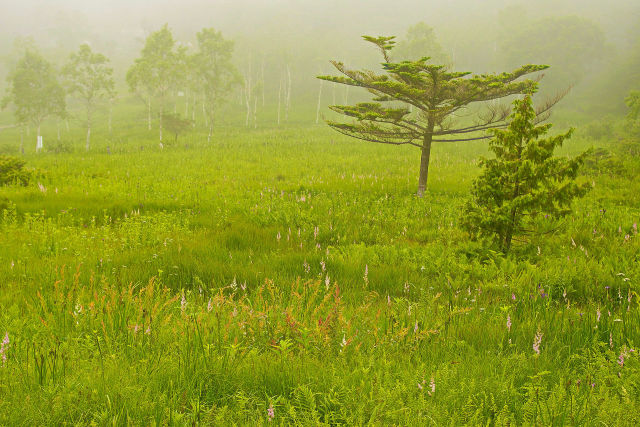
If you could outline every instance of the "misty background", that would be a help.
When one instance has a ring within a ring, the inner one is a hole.
[[[203,28],[213,27],[235,42],[234,61],[240,72],[246,74],[263,68],[267,103],[272,102],[277,93],[283,68],[288,65],[291,71],[293,106],[312,104],[317,97],[319,82],[314,76],[336,72],[328,62],[334,58],[352,67],[378,70],[379,53],[361,39],[361,35],[397,35],[401,41],[409,28],[421,22],[432,28],[442,51],[440,57],[454,70],[478,73],[509,71],[527,62],[551,65],[541,84],[541,92],[549,94],[572,87],[571,93],[556,107],[581,119],[624,114],[624,97],[640,80],[640,2],[633,0],[616,0],[605,2],[597,0],[549,0],[525,1],[489,0],[458,0],[450,1],[398,0],[393,2],[378,0],[326,1],[296,0],[108,0],[28,0],[19,2],[2,0],[0,6],[0,92],[6,93],[6,77],[27,47],[35,47],[59,69],[81,43],[89,43],[92,49],[107,56],[113,66],[119,98],[132,97],[125,82],[126,72],[140,52],[148,35],[168,24],[176,40],[192,50],[196,44],[195,34]],[[325,88],[323,105],[344,101],[347,95]]]

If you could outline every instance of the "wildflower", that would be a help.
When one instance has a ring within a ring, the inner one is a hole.
[[[512,293],[511,299],[514,301],[516,301],[516,298],[515,293]]]
[[[212,311],[213,307],[213,302],[211,298],[210,298],[207,305],[207,311],[210,312]]]
[[[435,393],[436,387],[435,380],[433,376],[431,377],[430,386],[431,391],[430,389],[429,395],[431,395]]]
[[[184,293],[182,294],[181,303],[181,311],[184,312],[186,308],[187,302]]]
[[[624,365],[625,353],[623,352],[621,352],[618,358],[618,363],[620,367],[623,367]]]
[[[270,403],[270,405],[267,411],[268,413],[268,421],[270,422],[274,419],[275,415],[275,412],[272,403]]]
[[[420,391],[421,390],[423,389],[423,383],[424,385],[425,381],[424,379],[421,385],[421,383],[417,383],[417,385]]]
[[[534,351],[539,355],[540,353],[540,347],[543,335],[539,328],[534,339],[533,346],[532,346]]]
[[[596,314],[597,322],[599,322],[601,317],[601,312],[599,308],[598,307]]]
[[[369,264],[365,265],[365,269],[363,278],[366,286],[367,284],[368,286],[368,265]]]
[[[281,233],[278,231],[276,238],[278,242],[281,240]]]
[[[609,342],[610,346],[610,348],[613,348],[613,343],[612,332],[610,332]]]
[[[0,357],[2,360],[3,367],[6,363],[7,359],[7,354],[8,346],[10,342],[8,332],[6,332],[3,340],[0,344]]]
[[[509,332],[511,331],[511,327],[512,323],[511,322],[510,315],[508,315],[507,318],[506,326],[507,326]]]
[[[414,334],[417,334],[419,328],[418,327],[418,323],[416,319],[414,329]]]
[[[324,260],[322,260],[321,262],[320,260],[321,270],[324,272],[326,269],[326,265]]]

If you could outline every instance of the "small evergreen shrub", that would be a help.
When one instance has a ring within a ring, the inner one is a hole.
[[[24,160],[11,156],[0,155],[0,186],[15,184],[26,186],[28,184],[32,174],[29,170],[24,167],[26,163]]]
[[[503,253],[508,253],[514,236],[519,239],[528,234],[536,233],[536,218],[541,216],[554,217],[564,216],[571,212],[570,207],[572,200],[585,194],[589,188],[589,184],[578,184],[574,181],[584,160],[585,153],[573,159],[553,157],[554,150],[562,145],[565,140],[571,137],[572,131],[555,136],[543,138],[550,128],[552,124],[536,125],[536,115],[531,98],[528,94],[523,100],[514,100],[514,110],[511,116],[511,122],[506,130],[492,129],[494,136],[490,143],[490,149],[496,156],[492,159],[481,158],[482,174],[474,181],[471,198],[464,208],[463,226],[475,237],[493,239]]]

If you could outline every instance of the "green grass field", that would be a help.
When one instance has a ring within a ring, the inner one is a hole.
[[[27,165],[37,171],[28,187],[0,187],[0,204],[5,207],[0,223],[0,338],[8,337],[0,352],[0,425],[269,425],[465,425],[637,425],[640,421],[640,315],[639,304],[640,256],[640,157],[621,154],[615,163],[592,164],[580,178],[596,185],[565,220],[539,224],[549,232],[515,248],[508,258],[483,248],[459,229],[460,212],[478,170],[477,158],[486,153],[486,142],[435,145],[426,198],[415,198],[420,153],[411,149],[374,145],[346,139],[323,126],[302,123],[249,129],[227,125],[218,129],[210,145],[202,132],[193,132],[160,149],[154,131],[146,132],[142,108],[120,111],[110,138],[104,128],[96,130],[91,152],[85,153],[82,129],[63,130],[58,143],[54,124],[45,131],[45,154],[35,155],[35,137],[25,138]],[[593,146],[617,150],[617,136],[595,141],[577,136],[559,154],[575,154]],[[17,155],[20,135],[17,128],[0,131],[0,151]],[[141,113],[133,127],[124,118]]]

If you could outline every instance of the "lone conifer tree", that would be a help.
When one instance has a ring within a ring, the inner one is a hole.
[[[536,114],[532,104],[531,98],[528,94],[524,99],[514,101],[514,109],[508,129],[504,130],[496,129],[492,130],[494,137],[490,142],[490,150],[495,154],[495,158],[480,160],[484,171],[474,182],[471,200],[466,204],[463,222],[464,227],[476,237],[489,237],[494,239],[504,253],[509,251],[513,237],[531,234],[535,231],[533,222],[537,216],[543,214],[559,217],[570,213],[570,204],[574,198],[582,196],[590,188],[590,184],[577,184],[575,180],[578,170],[584,159],[584,154],[572,159],[553,157],[554,150],[572,135],[572,131],[546,138],[541,138],[550,130],[551,124],[535,126]]]
[[[493,100],[516,94],[531,93],[537,89],[537,80],[519,79],[526,75],[546,69],[547,65],[525,65],[510,73],[473,75],[468,72],[449,72],[444,65],[428,64],[429,56],[412,61],[392,62],[390,52],[395,43],[394,37],[362,37],[377,46],[381,52],[384,59],[382,67],[386,74],[377,74],[368,70],[350,70],[342,62],[332,61],[332,65],[345,76],[319,76],[318,78],[336,83],[364,88],[375,96],[373,102],[359,103],[353,106],[337,105],[329,107],[334,111],[357,120],[351,123],[326,122],[334,129],[349,136],[368,141],[396,145],[411,145],[421,149],[421,157],[418,196],[423,196],[426,187],[432,142],[472,141],[488,137],[479,133],[495,127],[504,127],[510,112],[509,108],[492,105],[486,106],[486,113],[478,114],[478,120],[472,123],[462,123],[455,126],[451,117],[474,103]],[[413,106],[413,113],[408,107]],[[397,102],[405,104],[400,107]]]

